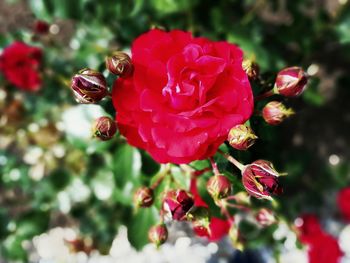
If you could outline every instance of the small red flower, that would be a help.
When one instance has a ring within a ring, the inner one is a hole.
[[[343,254],[340,249],[337,240],[326,232],[324,232],[318,219],[315,215],[309,214],[301,217],[302,224],[298,226],[300,233],[299,237],[300,241],[308,246],[309,263],[339,263],[340,259]]]
[[[338,192],[337,201],[338,207],[345,220],[350,221],[350,187],[346,187],[348,188],[345,188]]]
[[[243,53],[241,49],[234,45],[224,41],[214,42],[204,38],[195,38],[188,32],[174,30],[169,32],[153,29],[137,38],[133,43],[131,52],[134,69],[132,78],[120,78],[115,81],[112,95],[120,133],[125,136],[131,145],[144,149],[150,153],[154,159],[161,163],[188,163],[195,160],[208,158],[214,154],[219,146],[224,142],[231,127],[245,122],[251,116],[253,109],[253,99],[251,87],[246,73],[242,68]]]
[[[211,217],[210,223],[209,226],[209,232],[204,229],[200,229],[194,228],[194,232],[199,236],[203,237],[207,237],[209,241],[217,241],[219,240],[228,234],[231,226],[230,222],[227,220],[222,219],[214,217]]]
[[[16,86],[21,89],[28,91],[37,91],[41,86],[41,78],[38,69],[40,65],[42,57],[42,50],[36,47],[30,46],[24,43],[16,41],[4,49],[0,57],[0,70],[7,80],[12,84]]]

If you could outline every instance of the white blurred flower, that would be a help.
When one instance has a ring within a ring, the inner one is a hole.
[[[282,253],[280,257],[280,262],[283,263],[308,263],[308,256],[307,251],[303,250],[295,249],[291,250],[289,250]]]
[[[97,105],[79,105],[70,108],[64,111],[62,115],[62,127],[65,132],[70,136],[83,139],[87,139],[91,138],[92,134],[92,124],[94,120],[101,116],[105,115],[105,112],[101,106]]]
[[[341,232],[339,236],[339,245],[341,249],[344,253],[346,256],[350,258],[350,225],[347,225]]]

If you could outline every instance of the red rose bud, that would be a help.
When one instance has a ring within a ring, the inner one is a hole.
[[[35,33],[40,34],[47,34],[49,32],[49,28],[50,26],[47,22],[40,20],[36,20],[34,23],[34,29]]]
[[[246,73],[247,75],[250,80],[256,80],[259,76],[260,70],[258,64],[253,61],[254,60],[247,59],[243,61],[242,65],[243,69]]]
[[[210,221],[209,216],[209,212],[208,208],[204,207],[195,207],[195,209],[191,210],[187,215],[187,220],[192,222],[193,230],[197,235],[202,236],[210,236],[210,226],[209,228]]]
[[[165,224],[160,224],[151,227],[148,233],[148,237],[150,242],[156,245],[156,247],[158,247],[166,242],[166,241],[168,237],[168,232],[167,228]]]
[[[94,136],[95,136],[104,141],[110,140],[115,134],[117,130],[117,127],[115,121],[108,117],[104,116],[99,118],[95,121],[95,123],[93,129]]]
[[[153,191],[151,188],[147,187],[143,186],[145,187],[138,188],[135,193],[134,196],[134,201],[137,207],[148,207],[152,205],[154,200],[154,196]]]
[[[256,198],[271,199],[271,194],[278,194],[282,193],[282,189],[278,182],[278,178],[280,175],[274,168],[271,162],[263,160],[257,160],[250,164],[246,165],[242,172],[242,181],[245,188],[248,193]]]
[[[255,217],[257,221],[260,225],[266,227],[264,226],[269,226],[275,223],[276,223],[276,219],[273,213],[270,209],[262,208],[257,213]]]
[[[101,100],[108,94],[107,85],[106,81],[104,77],[100,72],[87,68],[82,70],[77,74],[73,76],[72,81],[71,87],[76,100],[79,103],[88,104],[95,103]]]
[[[246,150],[254,144],[257,138],[258,138],[250,127],[244,124],[241,124],[234,126],[230,131],[228,135],[228,140],[230,145],[234,148],[238,150]]]
[[[207,189],[209,193],[214,200],[219,200],[225,198],[230,195],[231,189],[231,183],[226,176],[222,175],[214,175],[208,180],[207,185]]]
[[[275,91],[278,93],[287,97],[294,97],[299,95],[305,90],[307,82],[307,76],[303,69],[299,67],[290,67],[280,71],[277,76],[275,86]]]
[[[112,56],[106,58],[105,63],[106,61],[106,66],[109,71],[114,74],[125,78],[131,76],[133,71],[133,66],[130,58],[127,54],[123,52],[117,51],[112,54]]]
[[[268,124],[272,125],[276,125],[280,124],[283,120],[294,114],[294,112],[291,108],[287,108],[280,102],[275,101],[271,101],[266,105],[265,106],[262,111],[262,115],[264,119]]]
[[[180,189],[176,190],[171,190],[166,193],[165,196],[163,200],[163,209],[167,214],[170,217],[174,220],[184,220],[187,213],[190,210],[194,203],[194,200],[192,196],[184,190],[178,190]]]

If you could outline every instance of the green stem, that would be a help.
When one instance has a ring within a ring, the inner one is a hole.
[[[244,169],[245,165],[244,165],[237,160],[233,157],[227,153],[222,152],[224,151],[218,150],[218,154],[219,153],[230,162],[235,165],[238,169],[242,171]]]
[[[255,97],[254,100],[257,101],[262,100],[271,96],[275,94],[274,90],[272,89],[262,94]]]

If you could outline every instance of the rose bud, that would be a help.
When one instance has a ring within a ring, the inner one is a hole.
[[[187,213],[190,210],[194,203],[194,200],[192,196],[184,190],[177,189],[179,190],[171,190],[166,193],[163,200],[163,209],[170,218],[174,220],[184,220]]]
[[[262,111],[262,115],[264,119],[268,124],[272,125],[276,125],[280,124],[283,120],[294,114],[294,112],[291,108],[287,108],[280,102],[276,101],[272,101],[265,105],[265,106]]]
[[[210,221],[209,216],[209,212],[208,208],[204,207],[195,207],[194,209],[189,212],[186,216],[187,220],[192,222],[193,229],[195,233],[196,233],[200,236],[210,236],[210,226],[209,228]]]
[[[143,186],[137,189],[134,195],[134,200],[136,207],[148,207],[152,205],[154,200],[154,196],[153,191],[151,188]]]
[[[214,200],[219,200],[225,198],[230,195],[231,189],[231,183],[226,176],[222,175],[214,175],[208,180],[207,185],[207,190],[211,196]]]
[[[101,100],[108,94],[107,85],[106,81],[104,77],[100,72],[90,69],[83,69],[77,74],[73,76],[72,81],[71,87],[76,100],[78,103],[87,104],[95,103]]]
[[[34,23],[34,31],[38,34],[46,34],[50,31],[49,30],[50,25],[46,22],[42,20],[36,20]]]
[[[131,76],[133,71],[133,66],[130,58],[127,54],[123,52],[117,51],[112,54],[112,56],[107,57],[105,61],[106,63],[106,68],[112,73],[116,75],[118,75],[125,78]]]
[[[243,185],[248,193],[253,196],[260,199],[267,199],[271,200],[271,194],[278,194],[282,193],[282,189],[278,182],[278,178],[280,175],[274,168],[272,163],[268,161],[262,160],[257,160],[250,164],[246,165],[242,171],[242,179]]]
[[[234,148],[238,150],[246,150],[253,145],[258,137],[254,134],[253,130],[248,126],[244,124],[240,124],[235,126],[230,130],[230,131],[228,135],[228,140],[230,145]]]
[[[264,226],[269,226],[275,223],[276,223],[276,219],[273,213],[270,209],[263,208],[259,210],[256,215],[255,218],[260,225],[266,227]]]
[[[168,231],[166,225],[162,223],[151,227],[148,233],[148,237],[150,242],[156,245],[157,248],[161,245],[165,243],[168,237]]]
[[[93,134],[101,140],[104,141],[110,140],[115,134],[117,130],[116,122],[112,119],[108,117],[104,116],[99,118],[95,121],[95,123],[93,129]]]
[[[254,60],[247,59],[243,61],[242,66],[243,69],[246,73],[250,81],[251,80],[256,80],[259,76],[260,69],[259,68],[258,64],[253,61]]]
[[[290,67],[280,71],[277,76],[275,84],[275,91],[278,93],[287,97],[294,97],[299,95],[305,90],[307,82],[307,75],[303,70],[302,68],[298,67]]]

